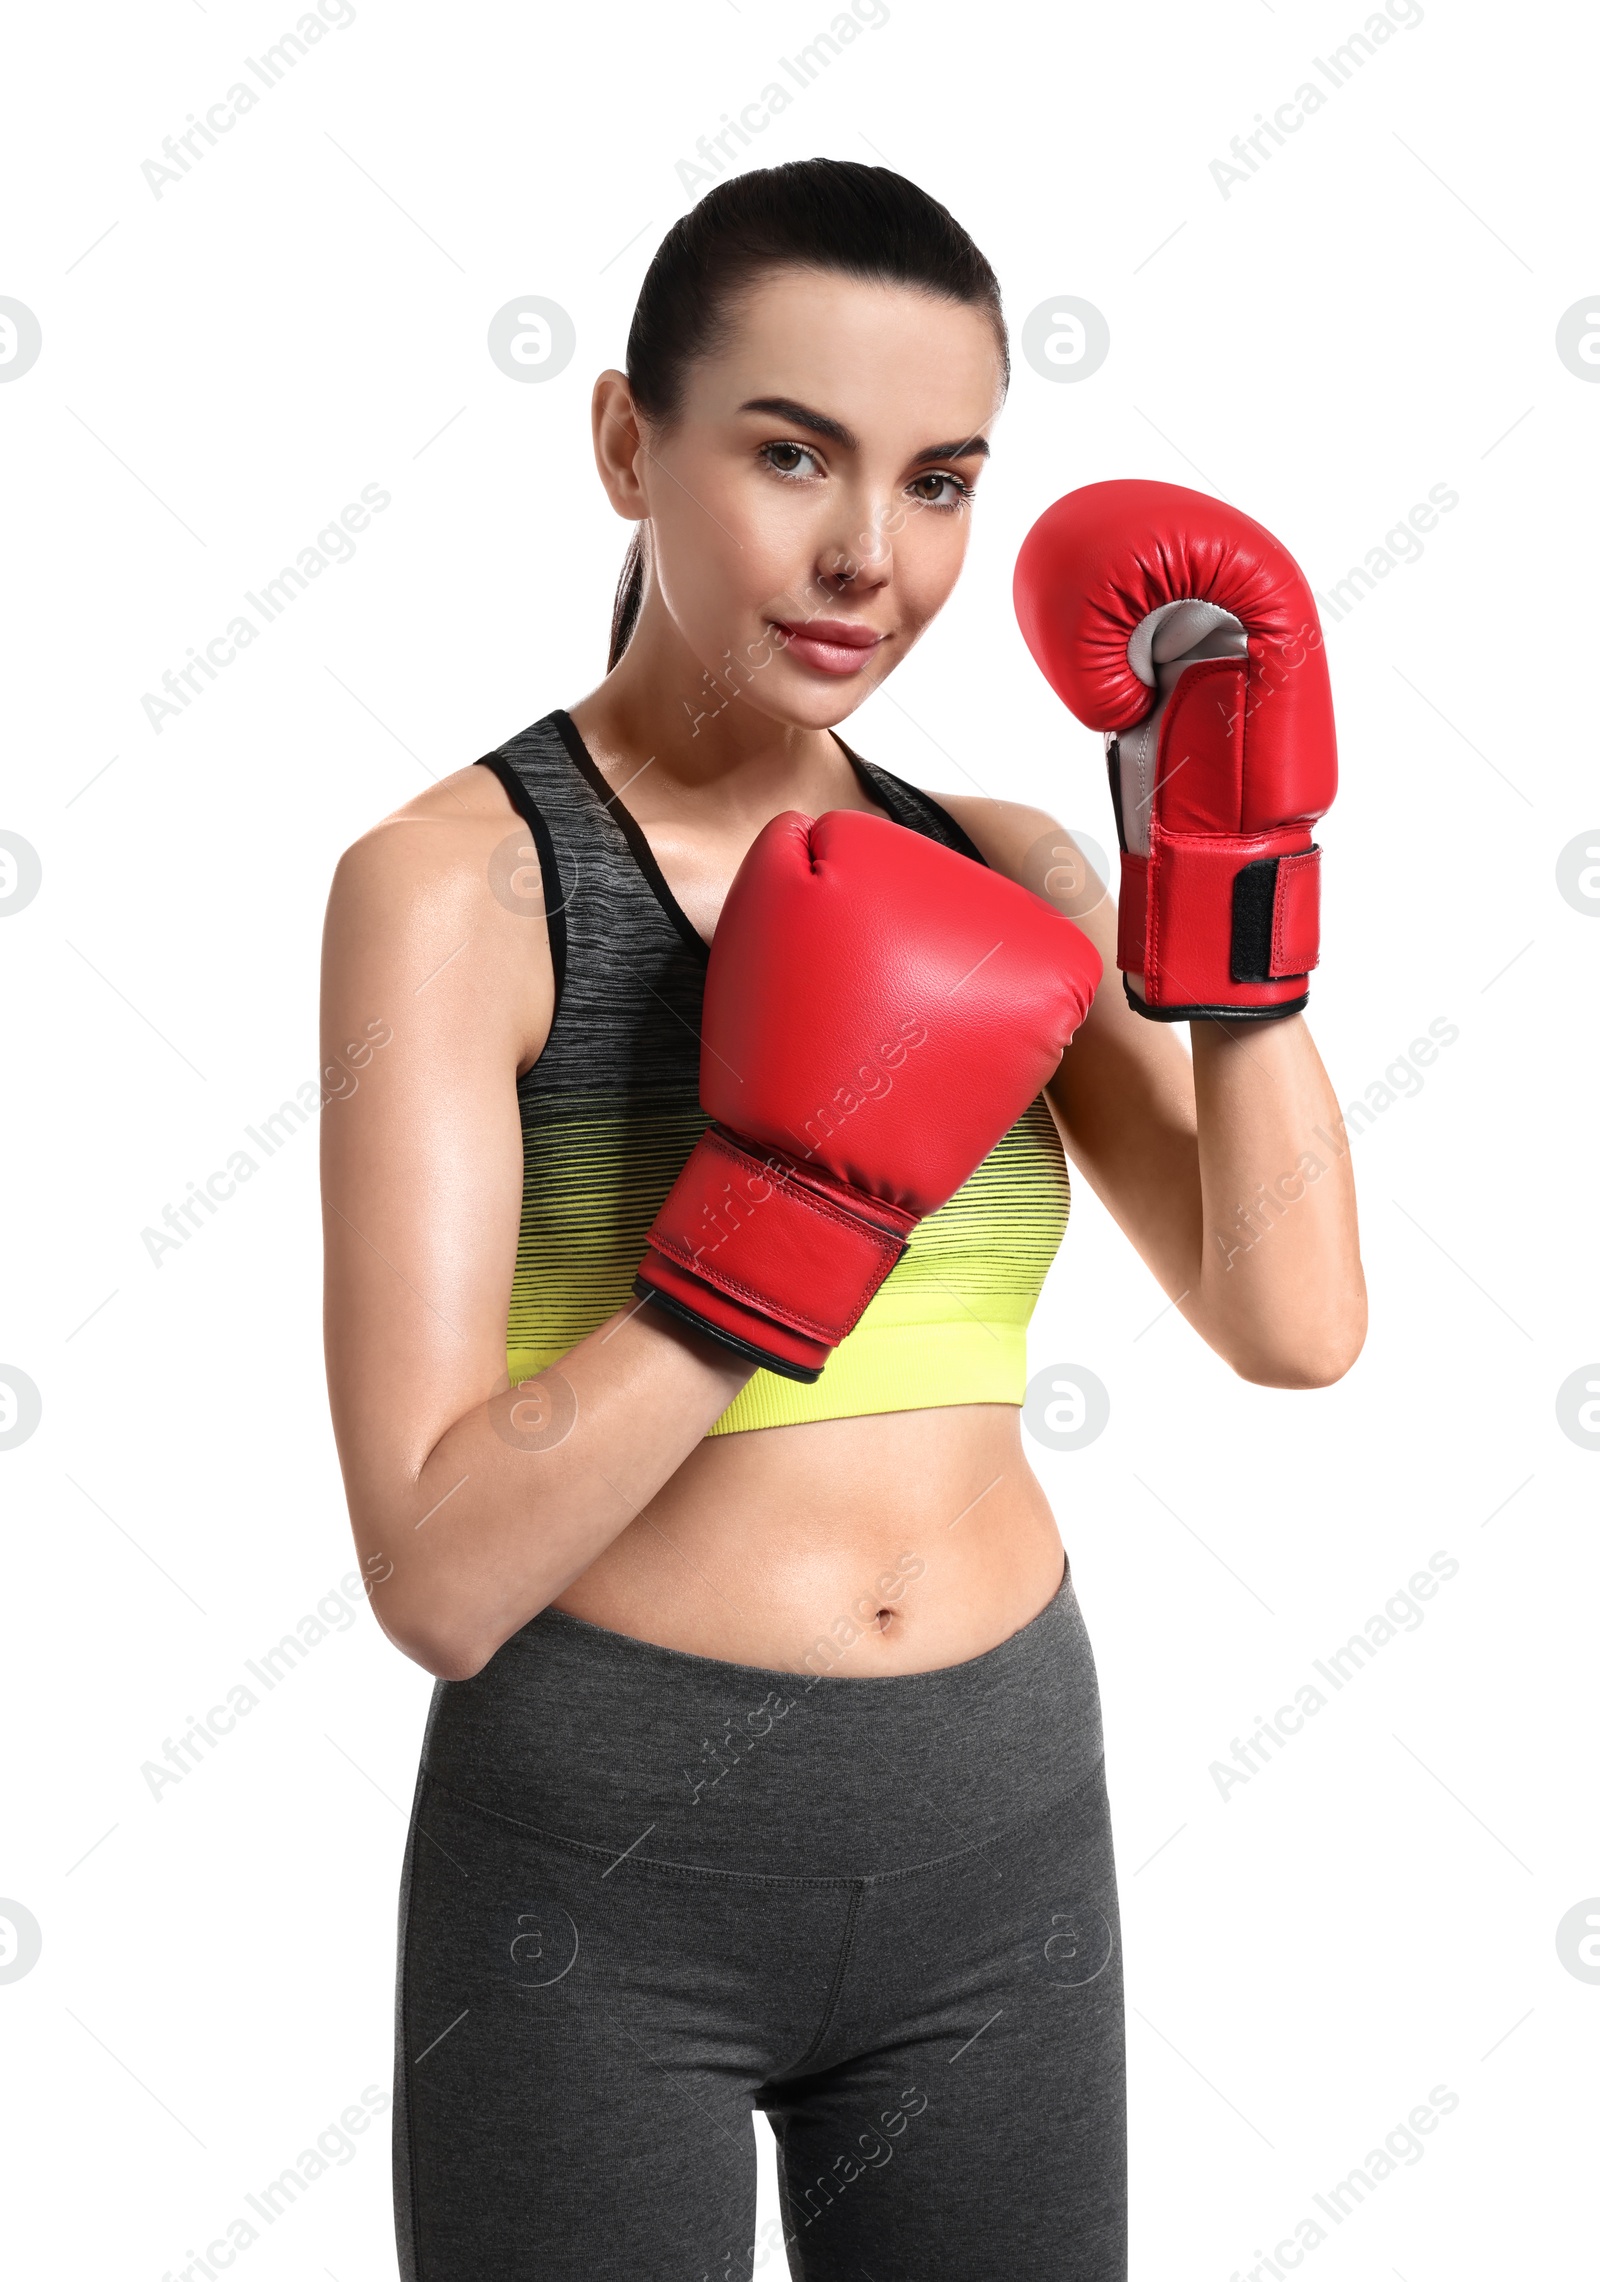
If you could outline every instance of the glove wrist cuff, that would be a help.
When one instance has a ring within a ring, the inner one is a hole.
[[[875,1199],[777,1149],[759,1152],[715,1124],[702,1135],[656,1216],[635,1288],[782,1375],[814,1381],[828,1356],[853,1327],[905,1249],[917,1215]]]
[[[1169,833],[1152,820],[1150,856],[1122,855],[1117,960],[1124,973],[1142,979],[1142,1011],[1162,1020],[1287,1014],[1306,1004],[1308,975],[1319,959],[1320,851],[1303,826],[1250,835]]]

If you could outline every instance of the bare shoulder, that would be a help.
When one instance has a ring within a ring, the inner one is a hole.
[[[1105,960],[1115,937],[1115,905],[1110,882],[1101,877],[1094,862],[1054,816],[1029,804],[969,795],[937,795],[940,802],[959,823],[992,867],[1031,891],[1074,920],[1090,935]]]
[[[494,772],[472,764],[442,778],[382,817],[343,850],[331,879],[324,941],[326,985],[335,997],[354,976],[405,979],[413,990],[447,978],[449,987],[439,1003],[453,1002],[458,993],[499,1006],[517,1041],[519,1067],[536,1057],[548,1028],[554,994],[537,850]]]
[[[1074,845],[1058,820],[1044,810],[1028,804],[973,795],[939,794],[934,797],[956,820],[992,866],[1038,892],[1044,892],[1043,879],[1055,858],[1052,850],[1064,846],[1071,850]]]
[[[334,897],[345,900],[434,887],[444,896],[482,887],[487,875],[487,860],[501,843],[516,833],[520,822],[503,787],[490,771],[472,764],[443,777],[375,822],[343,851],[334,873]]]

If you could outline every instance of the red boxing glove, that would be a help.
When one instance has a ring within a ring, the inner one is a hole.
[[[1310,831],[1336,793],[1335,729],[1321,630],[1310,588],[1292,558],[1263,527],[1216,499],[1170,484],[1130,480],[1095,483],[1062,497],[1037,520],[1021,547],[1014,578],[1015,611],[1031,653],[1056,692],[1084,724],[1104,732],[1122,856],[1117,958],[1130,1004],[1157,1020],[1277,1018],[1302,1009],[1319,949],[1319,852]]]
[[[655,1219],[634,1291],[782,1376],[812,1382],[902,1254],[918,1221],[949,1198],[1040,1092],[1088,1009],[1103,970],[1095,948],[1072,922],[999,873],[906,828],[858,811],[832,810],[816,820],[788,811],[763,827],[732,882],[712,944],[703,1004],[700,1101],[712,1118]]]

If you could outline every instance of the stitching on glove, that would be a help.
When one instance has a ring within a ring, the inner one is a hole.
[[[715,1289],[750,1304],[756,1313],[833,1346],[842,1334],[837,1326],[785,1307],[753,1285],[701,1260],[671,1239],[651,1236],[650,1247]],[[887,1254],[877,1265],[877,1270],[857,1306],[844,1322],[845,1333],[852,1329],[906,1247],[902,1244],[890,1251],[887,1246],[874,1247]]]

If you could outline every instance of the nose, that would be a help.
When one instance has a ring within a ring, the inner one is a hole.
[[[832,595],[847,593],[857,595],[883,587],[891,576],[893,562],[892,529],[895,502],[890,498],[865,498],[857,494],[818,552],[815,574],[818,584]]]

